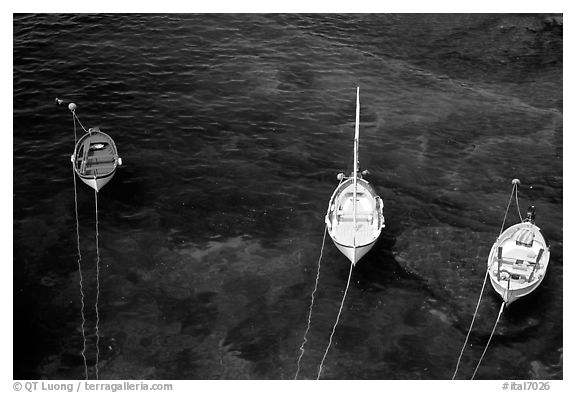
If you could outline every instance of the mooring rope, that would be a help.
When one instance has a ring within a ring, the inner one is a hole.
[[[320,254],[317,265],[317,271],[314,289],[311,295],[311,302],[309,308],[309,313],[308,317],[307,326],[303,337],[303,341],[300,347],[300,354],[297,363],[297,370],[294,377],[295,381],[297,379],[300,369],[301,360],[305,352],[304,347],[307,342],[307,335],[309,331],[311,324],[312,312],[315,298],[315,294],[317,290],[318,286],[320,273],[321,263],[326,237],[328,231],[328,227],[326,224],[325,227]],[[338,188],[344,180],[344,176],[340,177],[338,186],[335,188]]]
[[[462,357],[467,344],[474,322],[476,318],[479,307],[484,289],[487,281],[488,274],[488,270],[487,268],[486,272],[482,286],[482,287],[478,300],[473,317],[466,336],[465,341],[462,347],[457,363],[456,368],[452,377],[452,380],[454,380],[457,374],[461,360]]]
[[[85,324],[86,320],[85,315],[85,304],[84,299],[85,297],[83,287],[83,278],[81,264],[82,257],[81,254],[80,242],[79,227],[77,200],[77,187],[75,174],[74,163],[73,162],[72,172],[73,170],[74,188],[75,212],[76,223],[77,245],[78,258],[77,260],[79,276],[79,281],[81,300],[81,311],[82,323],[81,327],[83,342],[83,348],[81,354],[83,358],[84,365],[85,371],[85,379],[88,380],[88,371],[87,360],[85,355],[86,347],[87,342],[85,332]]]
[[[513,187],[505,213],[501,228],[500,235],[503,232],[506,221],[506,220],[510,205],[515,195],[516,204],[520,220],[521,222],[522,220],[522,216],[520,210],[518,199],[517,188],[517,182],[513,182]]]
[[[522,222],[522,215],[521,213],[519,204],[518,199],[518,188],[517,184],[514,184],[515,188],[515,196],[516,204],[519,216],[520,221]]]
[[[307,335],[309,331],[311,324],[312,312],[315,298],[315,294],[317,290],[319,281],[320,272],[321,264],[327,231],[327,225],[325,227],[320,254],[317,265],[317,272],[316,276],[315,285],[311,295],[311,300],[308,317],[307,326],[303,337],[303,341],[300,347],[300,354],[297,363],[297,370],[294,379],[297,380],[300,369],[301,360],[305,352],[304,347],[307,342]]]
[[[77,139],[77,135],[76,118],[75,111],[71,110],[73,123],[74,127],[74,135],[75,139],[74,141],[76,147]]]
[[[319,380],[322,372],[323,364],[327,356],[329,350],[332,343],[333,336],[337,327],[342,310],[351,279],[353,267],[353,263],[350,263],[350,269],[348,279],[342,300],[340,306],[336,320],[331,333],[328,345],[326,349],[318,370],[317,380]]]
[[[96,324],[95,328],[96,336],[96,354],[95,371],[96,379],[99,379],[98,373],[99,351],[99,313],[98,306],[100,291],[100,280],[99,282],[100,268],[99,245],[98,241],[99,237],[98,226],[98,193],[95,187],[95,213],[96,221],[95,219],[96,237],[96,291],[95,311],[96,313]],[[96,176],[95,179],[96,182]]]
[[[77,192],[77,186],[75,170],[75,159],[72,163],[72,167],[74,186],[75,215],[76,223],[77,246],[78,258],[77,260],[79,276],[79,281],[81,300],[81,311],[82,323],[81,327],[83,342],[83,348],[81,353],[83,360],[85,372],[85,379],[88,380],[88,369],[86,356],[85,354],[87,341],[85,331],[85,324],[86,320],[85,315],[85,304],[84,299],[85,297],[83,287],[83,278],[81,264],[82,257],[81,253],[79,227],[78,211]],[[75,140],[75,146],[77,142],[77,137],[76,116],[74,111],[72,109],[73,124]]]
[[[471,332],[481,301],[483,293],[489,272],[490,267],[488,267],[485,275],[481,290],[472,320],[467,333],[464,344],[462,347],[452,379],[453,381],[457,374],[461,360]],[[515,197],[517,209],[520,217],[520,222],[522,219],[518,199],[517,186],[519,182],[517,179],[513,179],[513,185],[512,190],[507,206],[503,220],[499,236],[503,233],[504,228],[506,221],[510,205],[514,197]]]
[[[80,121],[80,120],[77,115],[76,115],[74,110],[72,111],[73,115],[74,118],[85,132],[88,132],[85,127],[84,127]]]
[[[489,339],[477,365],[471,378],[473,380],[479,367],[487,350],[495,331],[496,327],[498,323],[504,308],[506,302],[503,301],[495,323],[491,333]]]

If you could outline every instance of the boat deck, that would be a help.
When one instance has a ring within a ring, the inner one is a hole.
[[[498,263],[500,259],[500,271],[504,271],[510,274],[512,280],[511,285],[515,287],[522,284],[529,284],[534,277],[539,275],[540,272],[546,270],[548,259],[546,252],[547,248],[538,236],[526,236],[526,229],[520,229],[515,231],[508,237],[502,240],[499,244],[495,245],[492,254],[492,273],[496,278],[498,274]],[[539,253],[542,253],[537,267],[536,265]],[[527,237],[529,242],[525,243]],[[501,260],[499,257],[499,253],[501,253]]]
[[[361,246],[373,242],[376,238],[378,233],[373,226],[367,226],[357,221],[357,227],[355,241],[355,246]],[[332,230],[333,237],[337,242],[343,245],[354,246],[354,228],[352,223],[348,225],[339,225]]]
[[[353,184],[342,191],[335,201],[335,212],[332,223],[331,234],[334,240],[342,245],[351,246],[355,245],[360,246],[371,243],[378,237],[380,232],[378,216],[378,212],[374,196],[366,189],[360,186],[358,189],[356,203],[356,228],[354,228],[354,214],[353,191]]]
[[[113,142],[106,137],[103,133],[95,133],[86,136],[81,146],[78,150],[76,158],[76,164],[80,175],[90,177],[96,176],[97,177],[107,175],[115,169],[116,163],[116,155],[114,149]]]
[[[528,280],[528,277],[534,268],[538,254],[545,247],[538,242],[535,241],[531,247],[518,246],[513,239],[508,239],[501,244],[502,250],[502,254],[501,269],[508,271],[513,275],[516,275]],[[497,252],[495,256],[497,262],[498,257]]]

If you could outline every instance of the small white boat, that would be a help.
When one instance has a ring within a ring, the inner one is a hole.
[[[354,167],[353,172],[348,178],[341,174],[337,175],[341,182],[331,196],[325,220],[328,232],[337,248],[355,265],[375,244],[384,226],[383,203],[371,185],[364,179],[358,169],[359,119],[360,108],[359,99],[359,88],[357,88],[356,122],[354,144]]]
[[[113,177],[118,166],[122,165],[122,161],[118,154],[116,146],[111,137],[98,129],[90,128],[86,134],[85,134],[77,141],[74,152],[71,158],[76,173],[83,182],[98,191],[108,183]]]
[[[535,290],[544,279],[550,258],[550,251],[540,230],[534,223],[534,211],[532,206],[525,220],[506,229],[498,238],[492,247],[488,260],[488,270],[491,283],[496,292],[501,296],[504,302],[508,305],[516,300],[529,294]]]

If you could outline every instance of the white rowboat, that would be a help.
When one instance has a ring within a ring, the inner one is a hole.
[[[498,238],[492,247],[488,260],[488,270],[492,286],[507,305],[533,292],[544,279],[550,258],[550,251],[540,230],[530,219],[507,228]]]

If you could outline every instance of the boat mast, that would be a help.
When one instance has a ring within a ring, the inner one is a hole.
[[[357,263],[356,262],[356,234],[357,230],[356,215],[357,193],[357,185],[358,163],[358,156],[359,134],[359,116],[360,112],[359,93],[359,87],[357,87],[356,118],[355,126],[354,149],[354,158],[353,181],[354,185],[353,196],[353,224],[354,228],[353,237],[353,264]]]

